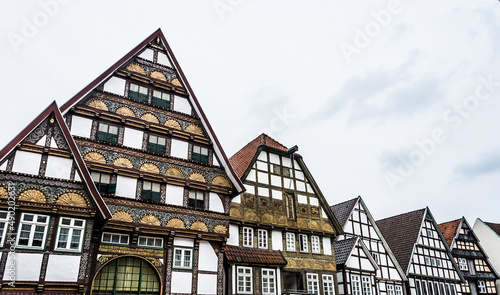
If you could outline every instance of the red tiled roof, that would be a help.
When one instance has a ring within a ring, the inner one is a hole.
[[[229,160],[232,166],[239,178],[241,178],[250,164],[256,152],[259,145],[264,145],[286,151],[287,147],[278,142],[267,135],[263,133],[253,140],[231,157]]]
[[[242,263],[256,264],[269,265],[286,265],[287,261],[286,260],[280,251],[274,251],[261,249],[247,248],[243,248],[232,246],[226,246],[225,251],[226,257],[229,262]]]
[[[500,235],[500,224],[487,222],[483,222],[487,225],[496,233],[499,235]]]
[[[425,216],[426,208],[402,214],[377,221],[376,223],[383,236],[387,242],[394,255],[404,271],[408,270],[408,266],[412,253],[414,244],[416,243],[420,233],[420,226]]]
[[[451,247],[451,245],[459,229],[458,227],[460,226],[462,219],[459,219],[451,221],[445,223],[439,224],[439,227],[449,247]]]

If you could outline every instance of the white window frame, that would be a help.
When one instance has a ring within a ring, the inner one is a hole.
[[[321,247],[320,240],[319,236],[311,236],[311,249],[312,253],[320,254],[321,252]]]
[[[50,216],[38,214],[26,213],[22,213],[20,219],[16,242],[16,248],[35,249],[41,250],[45,248],[46,236],[47,238],[48,225],[50,220]],[[42,244],[39,246],[33,246],[34,236],[35,230],[37,226],[43,226],[44,228],[42,239]],[[19,242],[21,237],[22,229],[23,225],[29,225],[30,227],[28,241],[28,245],[20,245]],[[33,216],[33,221],[24,220],[28,216]],[[38,217],[45,218],[45,222],[38,221]]]
[[[360,276],[358,275],[351,274],[351,289],[352,295],[362,295],[361,283]]]
[[[403,295],[403,293],[402,286],[398,285],[396,285],[395,288],[395,295]]]
[[[477,280],[478,284],[477,283],[479,293],[487,293],[487,289],[486,286],[485,281],[481,280]]]
[[[466,270],[468,270],[467,259],[465,258],[458,258],[459,269],[462,270],[468,271]]]
[[[417,280],[415,281],[416,295],[423,295],[422,285],[421,284],[420,280]]]
[[[103,232],[101,240],[101,242],[108,244],[125,245],[129,245],[130,238],[129,235],[125,234],[114,233],[110,232]],[[113,237],[118,237],[118,242],[113,242]],[[126,239],[126,241],[123,241],[123,239]],[[109,236],[109,240],[108,238]]]
[[[263,229],[258,229],[258,248],[264,249],[268,249],[268,231]]]
[[[59,220],[59,224],[56,237],[54,249],[56,251],[80,252],[83,245],[85,230],[86,221],[82,219],[78,219],[65,217],[61,217]],[[70,247],[72,242],[74,230],[80,230],[79,240],[79,244],[77,249],[71,249]],[[59,241],[62,228],[63,229],[68,229],[68,232],[66,236],[68,240],[66,242],[66,247],[59,247]],[[63,224],[63,222],[66,222],[69,221],[69,224]],[[81,225],[76,225],[76,223],[81,223]]]
[[[361,277],[362,285],[362,289],[363,295],[371,295],[372,293],[372,287],[371,278],[368,276],[363,276]]]
[[[151,248],[155,248],[159,249],[163,248],[163,238],[147,236],[139,236],[137,242],[138,247]],[[148,241],[152,241],[153,243],[153,245],[148,245]],[[159,240],[160,244],[161,245],[156,245]]]
[[[307,280],[307,290],[310,294],[311,293],[319,294],[319,281],[318,274],[314,273],[308,273],[306,274]]]
[[[193,248],[179,247],[174,247],[173,251],[172,268],[175,269],[192,269],[193,252]],[[179,260],[177,256],[178,250],[180,253],[180,258]],[[185,256],[189,256],[188,260]],[[190,254],[186,255],[187,251]]]
[[[296,252],[296,248],[295,233],[291,233],[287,232],[286,235],[286,247],[287,251],[291,251]]]
[[[309,251],[308,242],[308,236],[305,234],[299,234],[299,244],[300,252],[307,252]]]
[[[395,295],[394,285],[390,284],[388,284],[387,287],[387,295]]]
[[[334,283],[334,279],[333,275],[324,274],[322,275],[323,291],[323,295],[335,295]]]
[[[277,294],[276,293],[276,273],[275,269],[270,269],[264,268],[261,270],[262,274],[262,294],[267,295]]]
[[[0,214],[5,214],[5,217],[0,217],[0,229],[1,233],[0,234],[0,247],[3,247],[5,243],[5,240],[8,229],[9,223],[9,216],[11,216],[11,213],[8,211],[0,211]]]
[[[380,258],[379,253],[373,252],[371,253],[372,257],[378,266],[379,264],[380,266]]]
[[[237,293],[246,294],[252,294],[253,292],[253,283],[252,268],[250,267],[237,266],[236,269]],[[240,270],[242,271],[240,274]],[[242,283],[241,287],[240,283]],[[249,283],[248,285],[246,284]]]
[[[253,247],[253,243],[254,229],[250,227],[243,227],[242,230],[243,232],[242,237],[242,241],[243,247]]]

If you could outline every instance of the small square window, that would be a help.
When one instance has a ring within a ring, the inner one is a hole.
[[[205,208],[204,196],[204,192],[199,190],[191,190],[190,189],[189,194],[188,206],[192,208],[203,209]]]
[[[194,161],[202,163],[208,164],[208,149],[203,147],[197,146],[193,146],[192,159]]]
[[[129,98],[143,102],[148,102],[148,88],[131,83],[130,85],[129,94]]]
[[[171,108],[170,107],[170,96],[169,94],[154,90],[153,93],[152,99],[152,103],[153,105],[167,109]]]
[[[142,247],[153,248],[162,248],[163,246],[163,238],[144,236],[139,236],[138,242],[138,246]]]
[[[155,202],[156,203],[160,202],[160,185],[161,184],[153,182],[145,181],[143,183],[142,196],[142,200],[147,201]]]
[[[148,147],[147,148],[149,152],[152,152],[160,154],[165,154],[166,148],[166,139],[163,137],[153,135],[149,135],[148,143]]]
[[[97,133],[97,140],[115,144],[118,142],[118,127],[104,123],[99,123],[99,127]]]
[[[102,194],[115,194],[116,190],[116,184],[111,184],[111,175],[103,173],[96,172],[92,172],[91,175],[95,185],[98,191]]]
[[[102,236],[102,242],[106,243],[122,245],[128,245],[129,243],[129,236],[125,234],[121,234],[115,233],[104,232]]]
[[[56,240],[55,250],[62,251],[74,251],[76,252],[81,251],[81,247],[83,243],[84,227],[85,221],[80,219],[67,218],[61,217]]]
[[[174,250],[173,268],[191,269],[192,267],[192,261],[193,249],[189,248],[185,248],[175,247]]]

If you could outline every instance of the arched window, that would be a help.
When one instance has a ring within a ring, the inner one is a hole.
[[[141,259],[133,257],[122,257],[114,260],[105,265],[99,272],[95,278],[92,290],[92,295],[127,295],[131,294],[154,295],[160,295],[160,282],[157,273],[149,263]]]

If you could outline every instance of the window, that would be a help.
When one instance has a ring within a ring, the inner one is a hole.
[[[310,293],[319,294],[319,285],[318,274],[307,273],[307,291]]]
[[[161,184],[152,182],[146,181],[143,182],[142,196],[142,200],[154,202],[158,203],[159,201],[160,203],[160,185]]]
[[[8,221],[9,217],[9,213],[6,211],[0,211],[0,247],[3,247],[9,223]]]
[[[259,229],[258,232],[258,248],[267,249],[268,247],[268,231],[266,230]]]
[[[443,289],[445,289],[444,287],[444,283],[440,283],[439,286],[440,293],[441,295],[445,295],[445,290]]]
[[[163,240],[162,238],[154,237],[143,236],[139,236],[138,242],[138,246],[142,247],[157,248],[162,248],[163,246]]]
[[[253,228],[245,227],[243,227],[243,246],[246,247],[253,247]]]
[[[468,270],[467,261],[465,258],[458,258],[459,268],[460,270],[464,270],[466,271]]]
[[[295,233],[286,233],[286,247],[287,251],[296,251]]]
[[[180,248],[176,247],[175,249],[174,247],[174,254],[173,267],[176,268],[191,269],[192,265],[192,258],[193,250],[190,248]]]
[[[415,283],[416,285],[416,295],[422,295],[421,286],[420,281],[417,280]],[[448,293],[447,295],[449,295]]]
[[[131,83],[130,85],[129,94],[129,98],[143,102],[148,102],[148,88]]]
[[[387,295],[395,295],[394,288],[394,286],[392,285],[387,285]]]
[[[147,150],[150,152],[152,152],[160,154],[165,154],[166,146],[166,139],[163,137],[153,135],[149,135]]]
[[[238,293],[247,293],[251,294],[252,292],[252,268],[248,267],[237,267],[237,285]]]
[[[193,146],[192,159],[194,161],[202,163],[208,164],[208,149],[203,147],[197,146]]]
[[[435,258],[431,258],[431,265],[434,266],[436,265],[436,259]]]
[[[371,291],[372,289],[371,285],[371,281],[370,277],[362,276],[362,283],[363,291],[363,295],[371,295]]]
[[[434,289],[435,295],[440,295],[439,291],[439,287],[437,282],[434,282]]]
[[[290,220],[295,220],[295,203],[294,196],[295,195],[286,193],[284,194],[285,200],[286,210],[287,214],[287,218]]]
[[[189,194],[188,206],[192,208],[203,209],[205,208],[204,199],[204,192],[199,190],[191,190],[190,189]]]
[[[427,282],[429,295],[435,295],[433,288],[432,282]]]
[[[423,293],[421,294],[426,295],[431,295],[433,294],[429,294],[427,289],[427,285],[425,281],[422,281],[422,291]]]
[[[430,265],[431,264],[430,259],[429,257],[425,257],[425,263],[426,265]]]
[[[275,279],[275,270],[271,269],[262,269],[262,294],[274,294],[276,293],[275,284],[276,286]]]
[[[326,295],[334,295],[334,280],[333,275],[324,275],[322,276],[323,284],[323,294]]]
[[[437,258],[436,259],[436,264],[439,268],[440,267],[442,266],[442,262],[441,259]]]
[[[496,293],[496,289],[495,282],[493,281],[486,281],[487,291],[487,293]]]
[[[303,234],[300,234],[299,237],[300,247],[300,251],[303,252],[308,252],[308,242],[307,235]]]
[[[374,260],[377,264],[378,266],[379,262],[379,254],[377,253],[371,253],[372,256]]]
[[[152,99],[152,104],[156,106],[168,109],[170,108],[170,96],[169,94],[154,90],[153,92]]]
[[[490,269],[487,265],[485,261],[485,260],[480,259],[476,259],[475,262],[475,269],[479,272],[490,272]]]
[[[358,275],[351,275],[351,281],[352,295],[361,295],[361,291],[360,278]]]
[[[108,174],[96,172],[92,172],[91,175],[95,185],[98,191],[102,194],[115,194],[116,190],[116,184],[110,184],[111,176]]]
[[[428,229],[427,230],[427,236],[429,237],[433,237],[433,235],[432,230]]]
[[[320,240],[318,236],[311,236],[311,249],[313,253],[319,253],[321,252],[320,245]]]
[[[479,293],[487,293],[485,281],[478,281],[478,287]]]
[[[110,143],[115,143],[115,145],[118,141],[118,127],[104,123],[99,123],[99,127],[97,133],[97,140],[104,141]]]
[[[102,236],[102,241],[103,243],[107,243],[123,245],[128,245],[129,243],[129,236],[124,234],[113,233],[105,232]]]
[[[403,295],[403,293],[402,286],[395,286],[396,294],[397,295]]]
[[[47,232],[48,225],[49,221],[49,216],[34,214],[22,213],[20,223],[20,229],[17,238],[17,247],[22,248],[43,249]]]
[[[69,218],[62,217],[59,222],[59,226],[56,240],[57,240],[55,250],[64,251],[81,251],[85,225],[85,220]]]

